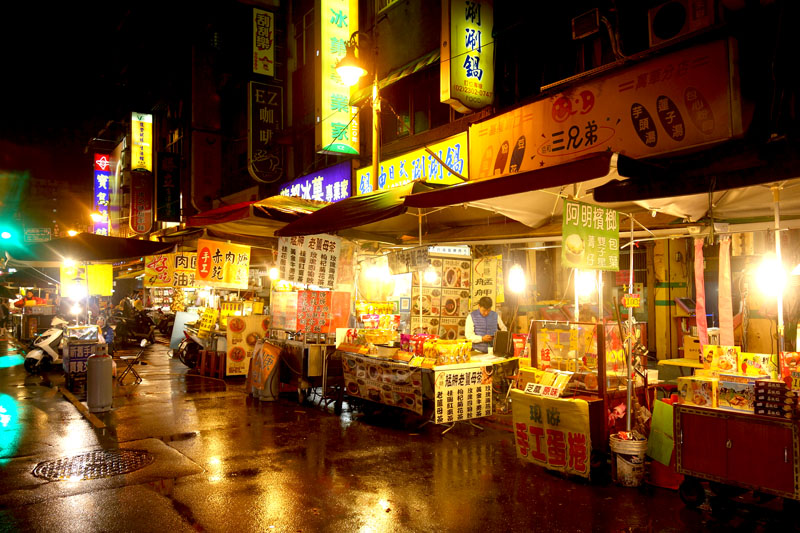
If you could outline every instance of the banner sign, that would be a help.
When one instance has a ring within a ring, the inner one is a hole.
[[[478,366],[480,367],[452,370],[436,370],[434,382],[435,404],[435,424],[445,424],[487,416],[493,414],[492,403],[492,377],[491,366]]]
[[[130,229],[136,234],[145,234],[151,231],[153,224],[153,175],[149,172],[131,172],[131,199],[129,225]]]
[[[351,196],[351,183],[352,165],[351,161],[346,161],[324,169],[313,174],[309,174],[282,185],[279,194],[286,196],[299,197],[303,199],[330,203],[345,199]]]
[[[518,390],[511,390],[512,411],[517,457],[549,469],[589,478],[590,470],[591,443],[588,410],[588,403],[584,400],[551,399],[539,396],[532,396]]]
[[[257,342],[267,337],[267,333],[269,325],[269,317],[264,315],[252,315],[243,317],[236,316],[228,318],[227,331],[227,349],[226,376],[241,375],[247,375],[250,360],[253,355]]]
[[[275,48],[275,31],[274,14],[269,11],[253,8],[253,73],[274,76],[275,72],[274,54]]]
[[[280,237],[279,242],[278,266],[281,280],[330,288],[334,288],[337,280],[339,259],[342,242],[340,237],[325,234],[319,235],[288,237]]]
[[[163,222],[180,222],[181,203],[180,205],[181,185],[180,154],[175,153],[163,152],[159,152],[157,162],[157,174],[156,178],[157,182],[156,193],[156,220]]]
[[[469,130],[470,153],[475,154],[470,163],[470,175],[473,180],[542,168],[566,162],[591,152],[615,151],[636,159],[724,141],[742,134],[738,87],[730,85],[737,73],[731,71],[727,41],[716,41],[647,60],[609,75],[521,107],[471,126]]]
[[[60,266],[60,296],[80,300],[87,296],[113,296],[113,264],[90,264],[88,265]]]
[[[195,279],[198,285],[208,285],[221,288],[247,289],[250,257],[250,246],[222,242],[203,239],[198,239],[197,266],[195,273]]]
[[[619,270],[619,215],[615,210],[575,201],[564,199],[562,226],[562,263],[564,267],[582,269],[615,271]]]
[[[140,170],[152,172],[152,132],[153,118],[151,114],[143,114],[133,112],[131,120],[131,170],[134,171]]]
[[[92,233],[109,236],[110,224],[109,216],[110,192],[111,166],[110,155],[102,153],[94,153],[94,160],[93,201],[93,212],[99,213],[103,219],[92,224]]]
[[[472,261],[472,288],[471,295],[473,308],[481,298],[485,296],[491,298],[495,305],[504,301],[504,293],[502,269],[502,256],[496,256],[477,258]]]
[[[429,247],[424,246],[395,251],[388,254],[387,259],[389,270],[394,275],[412,272],[424,271],[430,264]]]
[[[248,150],[249,172],[255,179],[275,180],[283,174],[283,151],[274,138],[277,132],[283,129],[283,88],[277,85],[255,82],[249,82],[248,87],[249,94],[248,101]]]
[[[449,105],[458,112],[466,114],[483,108],[492,104],[494,99],[494,67],[493,4],[491,0],[451,0],[442,2],[442,17],[440,75],[440,101]]]
[[[464,182],[444,168],[441,163],[424,148],[420,148],[403,155],[381,162],[377,182],[377,190],[395,188],[419,180],[439,184],[455,184]],[[462,175],[465,179],[469,179],[467,140],[467,133],[465,132],[433,144],[428,147],[442,161],[450,168]],[[356,175],[358,186],[358,194],[366,194],[373,191],[372,166],[368,166],[357,170]]]
[[[171,287],[176,288],[197,287],[195,280],[197,265],[197,252],[183,252],[145,256],[143,285],[148,288],[157,287]]]
[[[321,0],[319,24],[322,48],[314,59],[315,67],[315,137],[316,151],[321,153],[359,155],[358,106],[350,106],[350,88],[345,86],[335,69],[337,64],[346,54],[346,45],[352,33],[358,29],[358,2],[354,0]]]
[[[422,387],[422,369],[410,367],[406,364],[383,361],[369,357],[361,357],[348,353],[342,353],[342,361],[345,389],[348,395],[387,405],[399,407],[409,410],[421,415],[423,406]]]

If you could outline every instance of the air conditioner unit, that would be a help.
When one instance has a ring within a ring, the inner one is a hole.
[[[711,26],[714,22],[715,11],[714,6],[714,0],[670,0],[662,4],[652,8],[648,12],[649,40],[650,48]]]

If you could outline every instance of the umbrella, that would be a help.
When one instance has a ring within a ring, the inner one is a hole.
[[[58,266],[66,260],[72,260],[80,262],[96,262],[120,260],[151,255],[164,252],[172,248],[175,244],[117,237],[111,237],[88,233],[82,233],[72,237],[60,238],[45,242],[31,244],[23,248],[17,248],[6,251],[11,263],[15,262],[22,263],[32,266]]]

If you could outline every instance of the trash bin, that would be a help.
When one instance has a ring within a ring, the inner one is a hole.
[[[106,354],[96,354],[88,357],[87,368],[87,404],[91,413],[108,411],[112,408],[113,392],[112,388],[113,382],[113,362],[112,357]]]
[[[626,440],[621,438],[617,435],[610,435],[610,449],[612,453],[612,480],[618,484],[627,487],[637,487],[641,485],[644,479],[645,469],[645,455],[647,450],[648,444],[647,440]]]

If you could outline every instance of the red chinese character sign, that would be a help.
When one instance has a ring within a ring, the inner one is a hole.
[[[195,278],[197,266],[197,252],[182,252],[178,253],[161,254],[145,257],[145,272],[143,283],[145,287],[170,287],[177,288],[196,287]]]
[[[591,439],[589,426],[588,403],[584,400],[553,399],[530,395],[518,390],[511,390],[512,416],[517,457],[549,469],[589,478],[590,472]]]
[[[197,264],[195,275],[195,280],[198,286],[209,286],[221,288],[247,289],[248,283],[250,252],[250,246],[234,244],[203,239],[198,239]]]
[[[542,168],[562,163],[590,153],[609,150],[638,158],[721,142],[743,133],[737,87],[730,82],[736,73],[731,71],[727,41],[717,41],[648,60],[585,84],[537,101],[471,126],[469,132],[469,153],[479,155],[470,158],[470,176],[473,180]]]
[[[136,234],[145,234],[151,231],[153,223],[153,177],[152,173],[143,171],[135,171],[131,173],[131,199],[129,225],[132,232]]]
[[[279,238],[278,265],[281,280],[330,288],[335,288],[338,274],[338,266],[342,244],[341,238],[331,235],[324,234],[318,235]]]

